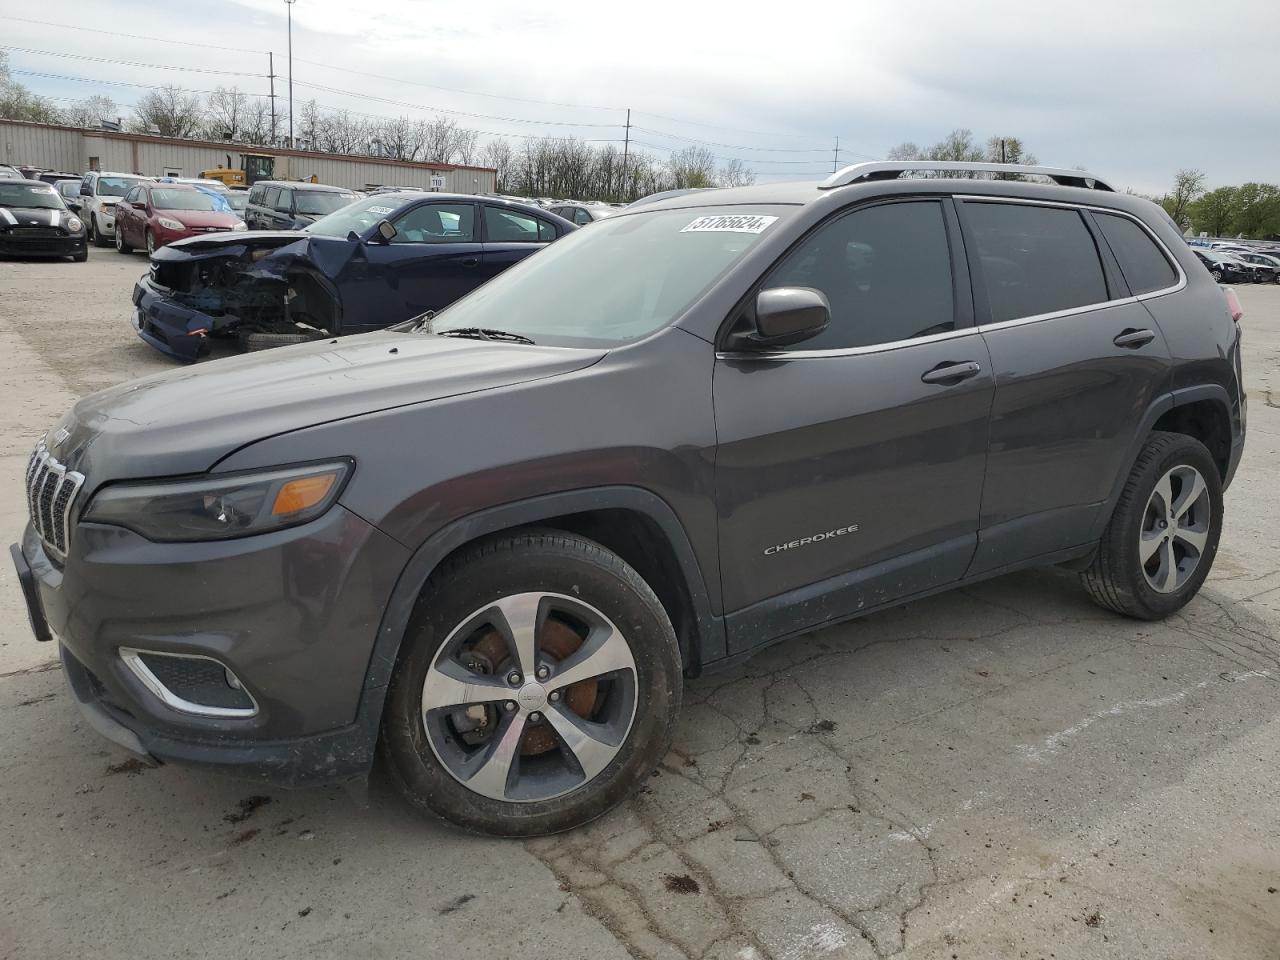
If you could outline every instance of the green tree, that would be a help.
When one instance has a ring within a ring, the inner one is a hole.
[[[1233,232],[1239,233],[1251,238],[1260,238],[1280,232],[1280,188],[1272,184],[1249,182],[1236,189],[1236,213],[1232,228]]]
[[[1181,169],[1176,172],[1173,190],[1159,201],[1169,215],[1180,228],[1185,230],[1191,223],[1190,208],[1205,192],[1206,173],[1195,169]]]
[[[1213,236],[1224,236],[1230,234],[1236,222],[1239,211],[1238,188],[1229,186],[1218,188],[1206,193],[1190,207],[1190,215],[1195,230],[1206,232]]]

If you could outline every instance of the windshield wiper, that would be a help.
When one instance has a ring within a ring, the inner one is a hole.
[[[523,335],[492,328],[465,327],[442,331],[438,331],[440,336],[452,336],[494,341],[503,341],[535,345],[535,341]]]

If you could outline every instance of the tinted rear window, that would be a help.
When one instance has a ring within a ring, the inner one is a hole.
[[[1177,277],[1176,271],[1148,233],[1138,224],[1128,218],[1107,214],[1095,213],[1095,220],[1118,262],[1132,294],[1139,295],[1166,288],[1176,283]]]
[[[966,222],[980,257],[993,323],[1044,314],[1106,301],[1108,297],[1102,267],[1094,241],[1079,212],[1070,209],[1019,204],[965,202]]]

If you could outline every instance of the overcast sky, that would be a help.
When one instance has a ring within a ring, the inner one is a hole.
[[[724,158],[739,157],[762,179],[815,177],[830,169],[837,135],[843,162],[880,157],[903,140],[926,146],[956,127],[969,127],[980,141],[993,134],[1021,136],[1042,163],[1085,167],[1119,185],[1150,193],[1163,192],[1178,167],[1206,170],[1212,185],[1280,180],[1280,92],[1270,71],[1280,39],[1280,2],[1241,0],[1224,8],[1196,0],[1077,0],[1073,3],[918,0],[736,4],[661,0],[623,5],[591,0],[448,2],[417,0],[297,0],[294,8],[294,110],[308,99],[369,114],[427,116],[446,108],[460,124],[493,134],[569,135],[621,142],[626,107],[632,108],[632,140],[659,156],[694,141]],[[17,80],[62,102],[96,93],[109,94],[126,110],[145,89],[103,83],[178,84],[199,91],[233,83],[252,93],[266,94],[267,50],[276,51],[277,94],[286,94],[286,25],[284,0],[227,0],[206,6],[185,2],[166,9],[149,0],[109,0],[54,6],[0,0],[0,45],[188,68],[180,72],[7,50]],[[18,17],[262,53],[127,38],[23,22]],[[248,77],[201,73],[197,69],[231,71]],[[91,83],[32,74],[87,78]]]

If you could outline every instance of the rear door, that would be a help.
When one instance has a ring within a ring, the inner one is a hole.
[[[972,308],[955,214],[948,199],[908,199],[859,207],[818,226],[764,277],[758,287],[799,286],[822,290],[831,304],[831,325],[815,338],[769,353],[718,353],[714,373],[714,405],[718,438],[716,477],[722,581],[731,652],[743,651],[760,642],[956,581],[973,558],[987,445],[987,421],[993,390],[987,347],[972,324]]]
[[[1088,543],[1117,482],[1130,471],[1134,439],[1153,400],[1167,388],[1171,363],[1161,331],[1141,301],[1131,295],[1109,246],[1088,211],[1075,206],[971,197],[959,203],[974,288],[975,308],[991,357],[996,378],[986,482],[983,489],[980,546],[971,572],[980,573]],[[1168,264],[1164,275],[1175,285],[1180,275]],[[1131,221],[1153,243],[1144,228]]]
[[[482,204],[483,252],[480,266],[481,282],[490,279],[520,260],[555,240],[558,235],[557,227],[549,221],[523,210]]]

